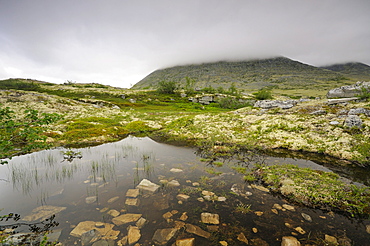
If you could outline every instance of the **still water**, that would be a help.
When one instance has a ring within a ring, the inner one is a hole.
[[[35,208],[51,206],[62,209],[57,211],[55,220],[60,224],[54,229],[63,245],[81,245],[81,236],[71,232],[82,222],[103,223],[110,224],[116,235],[106,239],[116,246],[126,236],[130,225],[135,225],[136,221],[122,224],[113,223],[115,218],[125,214],[140,214],[147,222],[140,227],[139,245],[154,245],[153,236],[158,229],[179,228],[168,243],[169,246],[177,239],[194,238],[196,245],[220,245],[219,241],[224,241],[231,245],[247,245],[237,238],[242,233],[248,241],[249,245],[280,245],[283,236],[295,236],[302,244],[325,245],[325,235],[333,236],[343,245],[370,245],[370,234],[366,232],[366,225],[370,224],[370,220],[349,219],[339,214],[298,206],[261,189],[251,186],[244,181],[242,176],[231,168],[236,165],[244,165],[237,160],[230,160],[212,166],[203,161],[193,148],[173,146],[156,142],[149,138],[129,137],[121,141],[88,148],[73,149],[74,152],[80,152],[81,158],[73,158],[69,161],[64,158],[65,149],[47,150],[13,158],[8,165],[0,166],[0,204],[1,214],[16,213],[31,223],[39,218],[30,216]],[[128,204],[126,194],[129,189],[134,189],[144,178],[158,185],[159,189],[153,194],[140,194],[135,204]],[[283,164],[288,163],[330,172],[328,168],[307,160],[286,158],[262,157],[265,164]],[[218,214],[219,223],[211,224],[201,223],[201,213]],[[204,234],[186,229],[189,224],[198,227]],[[186,199],[178,198],[177,194],[185,194],[190,197]],[[283,204],[293,206],[294,210],[282,208]],[[104,242],[99,238],[95,244]],[[261,157],[255,159],[261,161]]]

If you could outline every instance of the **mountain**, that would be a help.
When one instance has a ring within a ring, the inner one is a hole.
[[[285,57],[275,57],[275,58],[233,62],[227,61],[179,66],[156,70],[134,85],[131,89],[155,89],[159,81],[174,81],[179,83],[180,87],[185,85],[187,77],[195,81],[195,87],[203,88],[211,86],[215,88],[222,87],[225,89],[229,88],[233,83],[235,87],[249,91],[257,90],[264,87],[268,87],[285,90],[290,89],[303,89],[326,90],[341,85],[353,83],[355,80],[340,73],[333,71],[308,65]]]
[[[343,74],[350,77],[365,81],[370,81],[370,66],[362,63],[355,62],[351,62],[349,63],[339,64],[329,65],[331,66],[320,67],[322,68],[333,71],[342,73]]]

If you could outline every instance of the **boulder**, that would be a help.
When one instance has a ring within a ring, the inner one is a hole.
[[[359,96],[365,88],[369,93],[370,89],[370,82],[358,82],[353,85],[344,86],[330,90],[327,94],[327,98],[339,98],[352,97]]]
[[[356,115],[349,115],[345,120],[344,124],[345,126],[350,128],[354,127],[361,128],[362,126],[362,121],[360,117]]]
[[[282,109],[287,109],[291,108],[297,104],[299,102],[295,100],[279,101],[281,100],[259,100],[261,101],[257,101],[254,105],[254,107],[262,108],[265,109],[276,108],[278,107]]]
[[[348,115],[354,115],[365,114],[366,116],[370,116],[370,110],[362,108],[357,108],[353,109],[350,109],[348,113]]]

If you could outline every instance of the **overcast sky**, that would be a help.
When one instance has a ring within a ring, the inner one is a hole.
[[[93,82],[128,88],[156,69],[177,65],[225,60],[245,60],[253,58],[264,58],[276,56],[284,56],[305,63],[317,66],[353,61],[361,62],[370,65],[370,0],[131,0],[0,0],[0,79],[13,78],[29,78],[58,83],[62,83],[70,80],[82,83]]]

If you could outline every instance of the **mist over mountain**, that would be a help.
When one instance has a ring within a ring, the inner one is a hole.
[[[201,88],[208,87],[212,87],[217,88],[222,87],[226,89],[233,85],[236,87],[247,91],[256,90],[266,87],[282,89],[304,89],[308,88],[320,90],[332,88],[333,86],[351,83],[355,81],[355,78],[339,72],[313,66],[289,59],[285,57],[276,57],[267,59],[258,59],[243,61],[223,61],[199,64],[177,66],[156,70],[147,76],[132,87],[134,89],[155,89],[160,81],[173,81],[178,82],[179,87],[185,86],[186,78],[192,79],[195,83],[195,87]]]

